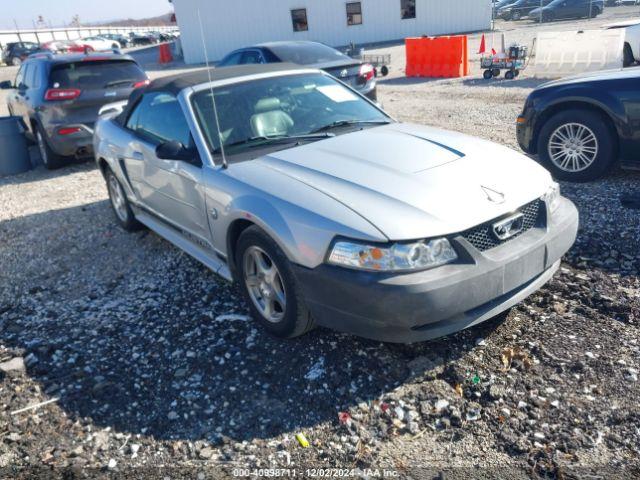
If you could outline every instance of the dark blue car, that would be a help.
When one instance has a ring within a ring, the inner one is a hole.
[[[640,167],[640,66],[623,69],[590,73],[554,81],[541,85],[530,94],[517,121],[517,135],[519,144],[525,152],[538,155],[540,159],[556,178],[571,181],[588,181],[600,177],[618,157],[623,167],[636,169]]]
[[[564,19],[581,18],[594,18],[603,13],[604,7],[604,0],[554,0],[546,5],[529,12],[529,16],[534,19],[545,22]]]

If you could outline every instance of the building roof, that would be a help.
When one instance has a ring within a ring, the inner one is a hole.
[[[291,70],[300,70],[303,66],[286,63],[273,63],[269,64],[263,64],[243,65],[230,67],[216,68],[209,69],[210,77],[207,69],[203,69],[195,71],[173,75],[153,80],[150,85],[146,87],[145,92],[154,91],[167,91],[176,95],[183,89],[212,81],[217,81],[275,72]]]

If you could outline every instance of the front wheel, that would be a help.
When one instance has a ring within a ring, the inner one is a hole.
[[[505,72],[505,79],[510,80],[514,79],[515,77],[515,73],[512,71],[509,71]]]
[[[16,57],[14,57],[11,62],[13,66],[20,66],[22,64],[22,60],[20,58]]]
[[[493,76],[492,71],[490,70],[484,70],[483,74],[483,78],[486,80],[488,80],[492,78]]]
[[[603,118],[597,113],[585,110],[574,109],[559,113],[554,116],[543,125],[538,140],[538,152],[541,159],[558,179],[577,182],[583,182],[596,179],[603,175],[614,160],[616,153],[615,137]]]
[[[136,220],[123,188],[120,182],[115,175],[112,170],[108,169],[105,176],[110,202],[117,221],[126,231],[134,231],[139,229],[141,224]]]
[[[306,305],[289,261],[276,242],[257,226],[251,226],[242,233],[238,241],[236,251],[236,268],[241,289],[249,305],[253,318],[270,333],[281,338],[292,338],[305,334],[314,327],[314,322]]]

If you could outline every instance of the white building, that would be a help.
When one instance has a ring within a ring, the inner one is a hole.
[[[199,18],[201,18],[209,61],[217,61],[232,50],[262,42],[282,40],[314,40],[336,47],[351,43],[362,44],[397,40],[412,36],[454,34],[489,29],[491,24],[491,0],[233,0],[172,0],[181,34],[181,38],[185,61],[189,63],[201,63],[205,61]]]

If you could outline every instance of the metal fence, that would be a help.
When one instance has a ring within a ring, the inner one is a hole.
[[[8,43],[21,41],[43,43],[56,40],[73,40],[110,33],[128,35],[129,32],[142,33],[150,31],[166,31],[175,29],[178,27],[168,26],[123,27],[100,26],[102,27],[77,27],[45,29],[8,30],[0,31],[0,49]]]

